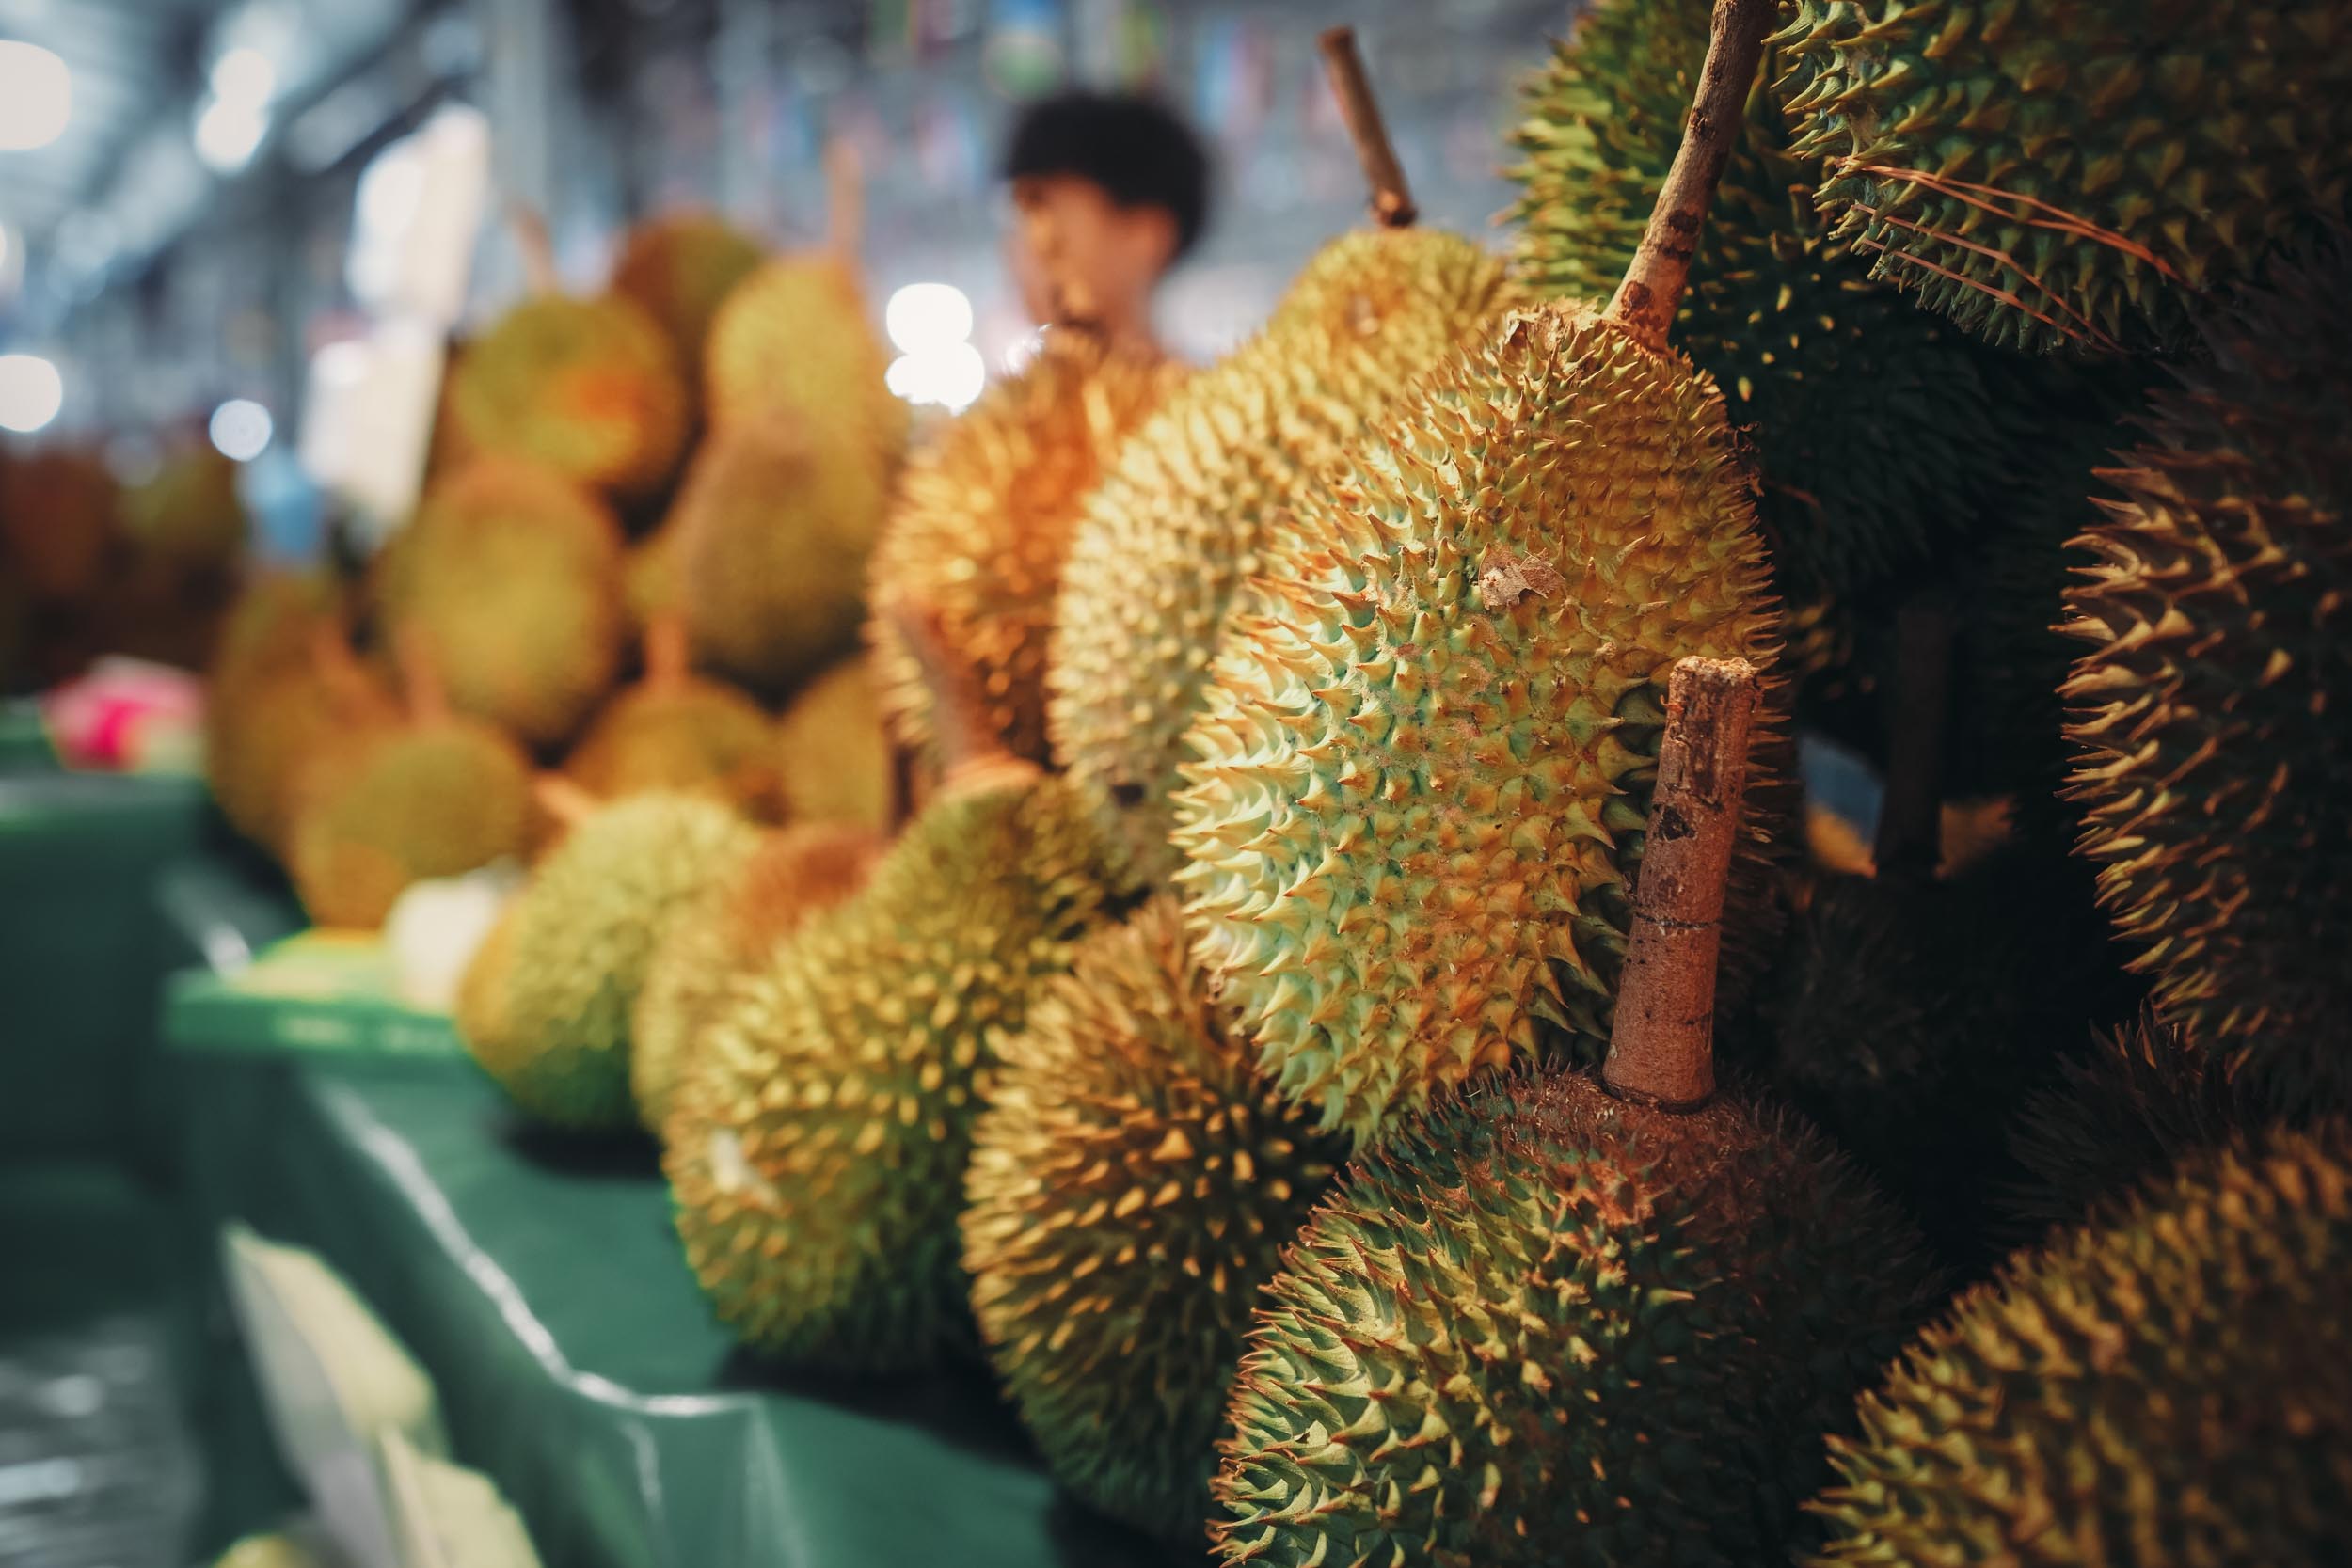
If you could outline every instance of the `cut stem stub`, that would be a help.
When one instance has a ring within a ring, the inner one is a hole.
[[[1749,740],[1758,691],[1756,672],[1746,660],[1680,659],[1672,671],[1648,832],[1634,889],[1630,940],[1620,981],[1610,1049],[1601,1073],[1606,1087],[1622,1098],[1671,1110],[1694,1109],[1713,1094],[1712,1028],[1722,915],[1747,772]]]
[[[1370,211],[1382,227],[1404,228],[1415,223],[1419,214],[1369,80],[1353,27],[1337,26],[1321,33],[1318,41],[1331,86],[1372,194]]]

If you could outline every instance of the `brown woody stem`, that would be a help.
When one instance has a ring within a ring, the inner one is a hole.
[[[1746,102],[1777,10],[1777,0],[1716,0],[1711,21],[1709,45],[1682,140],[1631,262],[1605,313],[1651,346],[1663,347],[1685,290],[1707,213],[1745,118]]]
[[[643,636],[646,686],[661,689],[675,689],[689,678],[691,664],[688,631],[684,616],[676,610],[663,610],[649,618]]]
[[[506,205],[506,218],[521,260],[528,288],[533,295],[549,295],[561,293],[561,283],[549,230],[545,216],[530,204],[516,199]]]
[[[1327,73],[1371,191],[1371,211],[1375,220],[1385,228],[1406,228],[1415,222],[1419,213],[1374,93],[1352,26],[1336,26],[1322,33],[1318,40]]]
[[[437,663],[422,632],[411,624],[394,629],[392,650],[411,719],[420,725],[447,721],[451,713],[447,690]]]
[[[987,704],[977,672],[955,653],[944,618],[935,607],[912,595],[899,595],[887,610],[906,646],[914,655],[931,697],[931,727],[946,782],[951,784],[959,776],[997,770],[1006,765],[1028,768],[1011,754],[989,719]]]
[[[1888,766],[1874,846],[1876,874],[1933,875],[1941,859],[1941,820],[1944,735],[1947,723],[1954,623],[1951,610],[1940,595],[1931,591],[1904,602],[1897,615],[1897,665],[1890,697]]]
[[[1712,1030],[1722,914],[1747,771],[1751,725],[1758,696],[1757,673],[1744,660],[1719,661],[1692,657],[1673,668],[1647,836],[1635,886],[1630,939],[1620,982],[1603,1084],[1621,1098],[1669,1109],[1695,1109],[1714,1093]]]
[[[561,774],[541,773],[533,780],[532,790],[537,804],[547,816],[566,830],[576,828],[600,809],[602,803],[597,797],[574,781]]]

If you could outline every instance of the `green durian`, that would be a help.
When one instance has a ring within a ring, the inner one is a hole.
[[[893,760],[882,711],[880,685],[866,655],[844,659],[809,682],[786,709],[775,730],[782,793],[790,820],[854,822],[878,832],[891,825]]]
[[[1966,1293],[1947,1318],[1920,1336],[1883,1386],[1861,1401],[1859,1436],[1832,1440],[1838,1481],[1813,1506],[1832,1535],[1811,1564],[1912,1565],[1976,1562],[2098,1568],[2163,1563],[2169,1568],[2321,1568],[2352,1555],[2352,1319],[2342,1307],[2352,1295],[2352,1129],[2338,1121],[2313,1134],[2282,1132],[2206,1153],[2010,1263],[2000,1279]]]
[[[1778,1560],[1797,1534],[1798,1508],[1826,1472],[1822,1439],[1933,1300],[1915,1235],[1817,1134],[1772,1111],[1721,1098],[1694,1114],[1646,1110],[1578,1075],[1534,1078],[1520,1071],[1450,1097],[1363,1154],[1292,1249],[1248,1338],[1216,1491],[1225,1517],[1212,1528],[1224,1562],[1448,1568],[1638,1562],[1752,1566]]]
[[[564,773],[589,794],[607,800],[653,791],[703,792],[720,800],[752,819],[773,820],[782,810],[771,721],[762,708],[735,688],[693,674],[687,666],[682,626],[672,617],[658,624],[645,640],[647,670],[644,679],[617,694],[596,716],[564,762]]]
[[[632,300],[662,327],[691,388],[700,386],[706,347],[713,320],[727,294],[765,259],[765,249],[755,240],[712,214],[680,211],[637,225],[628,231],[614,263],[611,287],[615,293]]]
[[[1539,1030],[1605,1042],[1671,665],[1690,655],[1770,664],[1777,635],[1746,479],[1715,388],[1683,359],[1582,306],[1526,309],[1375,424],[1327,486],[1297,497],[1285,562],[1264,588],[1264,612],[1239,619],[1190,734],[1175,836],[1198,945],[1285,1092],[1361,1137],[1474,1072],[1540,1050]],[[1759,718],[1757,751],[1772,745],[1772,724]]]
[[[725,882],[759,845],[757,832],[725,805],[698,795],[650,792],[603,807],[574,826],[539,865],[516,903],[507,966],[504,1027],[468,1040],[469,1051],[529,1117],[564,1128],[597,1129],[627,1125],[634,1119],[629,1076],[630,1016],[658,947],[672,929]]]
[[[905,453],[912,411],[884,384],[891,354],[873,327],[864,291],[849,268],[829,253],[772,257],[741,279],[722,303],[710,325],[705,357],[706,413],[714,428],[749,424],[781,431],[808,451],[859,469],[879,491]]]
[[[941,795],[906,831],[856,897],[814,917],[733,989],[723,1008],[706,1024],[671,1111],[665,1157],[687,1257],[723,1321],[750,1344],[792,1362],[869,1372],[921,1366],[972,1338],[956,1227],[974,1123],[999,1071],[999,1042],[1022,1027],[1047,981],[1068,968],[1078,942],[1110,916],[1115,896],[1092,827],[1062,782],[1009,765]]]
[[[572,736],[612,688],[619,670],[625,634],[621,528],[605,505],[552,469],[510,458],[489,457],[471,464],[436,486],[381,559],[377,594],[385,626],[393,639],[414,638],[440,670],[453,706],[502,727],[532,747],[553,746]]]
[[[2104,477],[2120,494],[2090,526],[2067,600],[2069,632],[2089,646],[2064,689],[2077,764],[2070,791],[2085,823],[2081,848],[2097,865],[2101,899],[2153,984],[2154,1002],[2201,1046],[2233,1061],[2265,1060],[2304,1078],[2352,1084],[2341,1022],[2352,1007],[2352,975],[2338,937],[2352,915],[2352,844],[2343,808],[2352,785],[2352,733],[2341,710],[2352,692],[2352,431],[2331,414],[2352,388],[2351,242],[2338,237],[2299,266],[2274,268],[2264,288],[2209,328],[2210,359],[2152,402],[2144,443]]]
[[[1205,974],[1190,958],[1177,904],[1163,895],[1122,925],[1087,939],[1072,968],[1002,1047],[1004,1063],[976,1131],[961,1231],[976,1314],[993,1363],[1055,1475],[1089,1505],[1172,1540],[1197,1542],[1225,1407],[1252,1306],[1346,1152],[1256,1077],[1249,1047],[1211,996]]]
[[[510,456],[539,464],[579,483],[625,496],[644,495],[670,475],[684,443],[688,417],[687,390],[676,357],[660,327],[636,304],[616,294],[580,299],[551,294],[532,298],[511,309],[472,343],[451,372],[451,406],[463,441],[483,454]]]
[[[1515,298],[1497,261],[1459,235],[1413,230],[1347,236],[1326,246],[1292,289],[1266,332],[1191,378],[1139,426],[1088,504],[1072,537],[1047,662],[1048,726],[1054,751],[1144,879],[1162,881],[1179,863],[1167,843],[1186,727],[1202,700],[1214,651],[1247,584],[1325,466],[1409,384],[1475,335]]]
[[[1072,534],[1084,505],[1128,436],[1181,380],[1182,369],[1169,361],[1112,349],[1098,333],[1067,326],[1051,331],[1032,360],[1014,375],[998,380],[914,455],[902,476],[870,565],[878,613],[869,626],[893,728],[911,746],[930,742],[930,692],[915,657],[899,643],[887,605],[908,594],[936,609],[955,655],[979,678],[988,721],[1011,753],[1043,765],[1048,760],[1045,728],[1047,647]]]
[[[2036,352],[2063,346],[2109,352],[2178,336],[2196,295],[2249,274],[2266,248],[2311,219],[2342,215],[2352,156],[2352,11],[2339,4],[2268,0],[2054,0],[2038,5],[1928,0],[1794,0],[1777,40],[1796,153],[1820,164],[1817,199],[1839,241],[1876,258],[1875,269],[1970,331]]]

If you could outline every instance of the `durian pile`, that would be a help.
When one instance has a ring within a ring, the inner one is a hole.
[[[2352,1561],[2352,436],[2350,0],[1967,5],[1947,0],[1597,0],[1518,104],[1505,252],[1417,227],[1344,30],[1325,40],[1382,217],[1310,258],[1257,338],[1190,372],[1110,354],[1077,321],[912,455],[838,261],[763,261],[721,303],[650,261],[663,324],[709,321],[699,410],[618,301],[577,302],[470,351],[481,418],[365,606],[410,695],[395,704],[368,658],[302,657],[343,611],[289,586],[239,619],[230,654],[294,691],[223,801],[288,842],[320,908],[478,854],[543,857],[466,978],[460,1030],[528,1117],[659,1135],[685,1258],[732,1330],[779,1364],[879,1376],[979,1359],[1073,1497],[1198,1557],[1270,1565],[2328,1564]],[[658,531],[622,540],[695,427],[707,431]],[[465,770],[469,826],[412,806]],[[799,694],[780,751],[757,747],[760,709]],[[1831,787],[1840,754],[1873,781],[1862,809]],[[833,738],[881,705],[891,740]],[[284,759],[336,751],[331,789]],[[862,634],[874,663],[818,673]]]

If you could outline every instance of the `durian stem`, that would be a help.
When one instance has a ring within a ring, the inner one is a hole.
[[[314,663],[334,705],[354,720],[373,710],[380,698],[370,676],[354,654],[340,618],[324,617],[313,628],[309,641]]]
[[[433,724],[447,721],[451,711],[445,684],[437,663],[422,632],[413,625],[398,626],[393,633],[393,652],[411,720],[420,724]]]
[[[532,790],[535,800],[543,814],[565,830],[576,828],[597,811],[602,803],[597,797],[572,780],[560,774],[542,773],[533,780]]]
[[[1716,0],[1711,19],[1709,45],[1683,137],[1633,259],[1605,313],[1645,342],[1662,349],[1685,291],[1707,212],[1744,121],[1749,92],[1777,11],[1777,0]]]
[[[938,608],[911,594],[898,595],[887,610],[903,641],[914,657],[931,698],[931,724],[946,781],[961,773],[1016,760],[987,718],[988,706],[975,670],[957,657]]]
[[[827,143],[822,156],[827,194],[826,248],[853,273],[859,270],[865,235],[864,175],[862,162],[854,144],[845,136],[835,135]]]
[[[905,741],[894,733],[888,736],[889,780],[889,798],[886,804],[887,831],[894,837],[907,827],[918,814],[920,800],[921,747]]]
[[[1941,595],[1931,591],[1915,596],[1899,607],[1897,618],[1897,664],[1890,703],[1888,762],[1874,847],[1876,875],[1934,875],[1941,859],[1942,780],[1954,624],[1952,613]]]
[[[535,208],[518,199],[507,202],[505,215],[523,265],[527,287],[533,295],[552,295],[561,292],[561,282],[548,227],[543,214]]]
[[[1745,660],[1680,659],[1672,671],[1648,832],[1633,893],[1630,942],[1620,979],[1611,1043],[1601,1074],[1607,1089],[1622,1098],[1672,1110],[1694,1109],[1713,1094],[1712,1029],[1722,913],[1746,779],[1751,725],[1759,692],[1756,671]]]
[[[658,612],[649,619],[643,634],[646,686],[661,689],[674,689],[687,681],[691,666],[687,627],[683,615],[674,610]]]
[[[1318,40],[1329,81],[1372,193],[1370,211],[1382,227],[1406,228],[1415,223],[1419,213],[1372,87],[1353,27],[1341,25],[1324,31]]]

